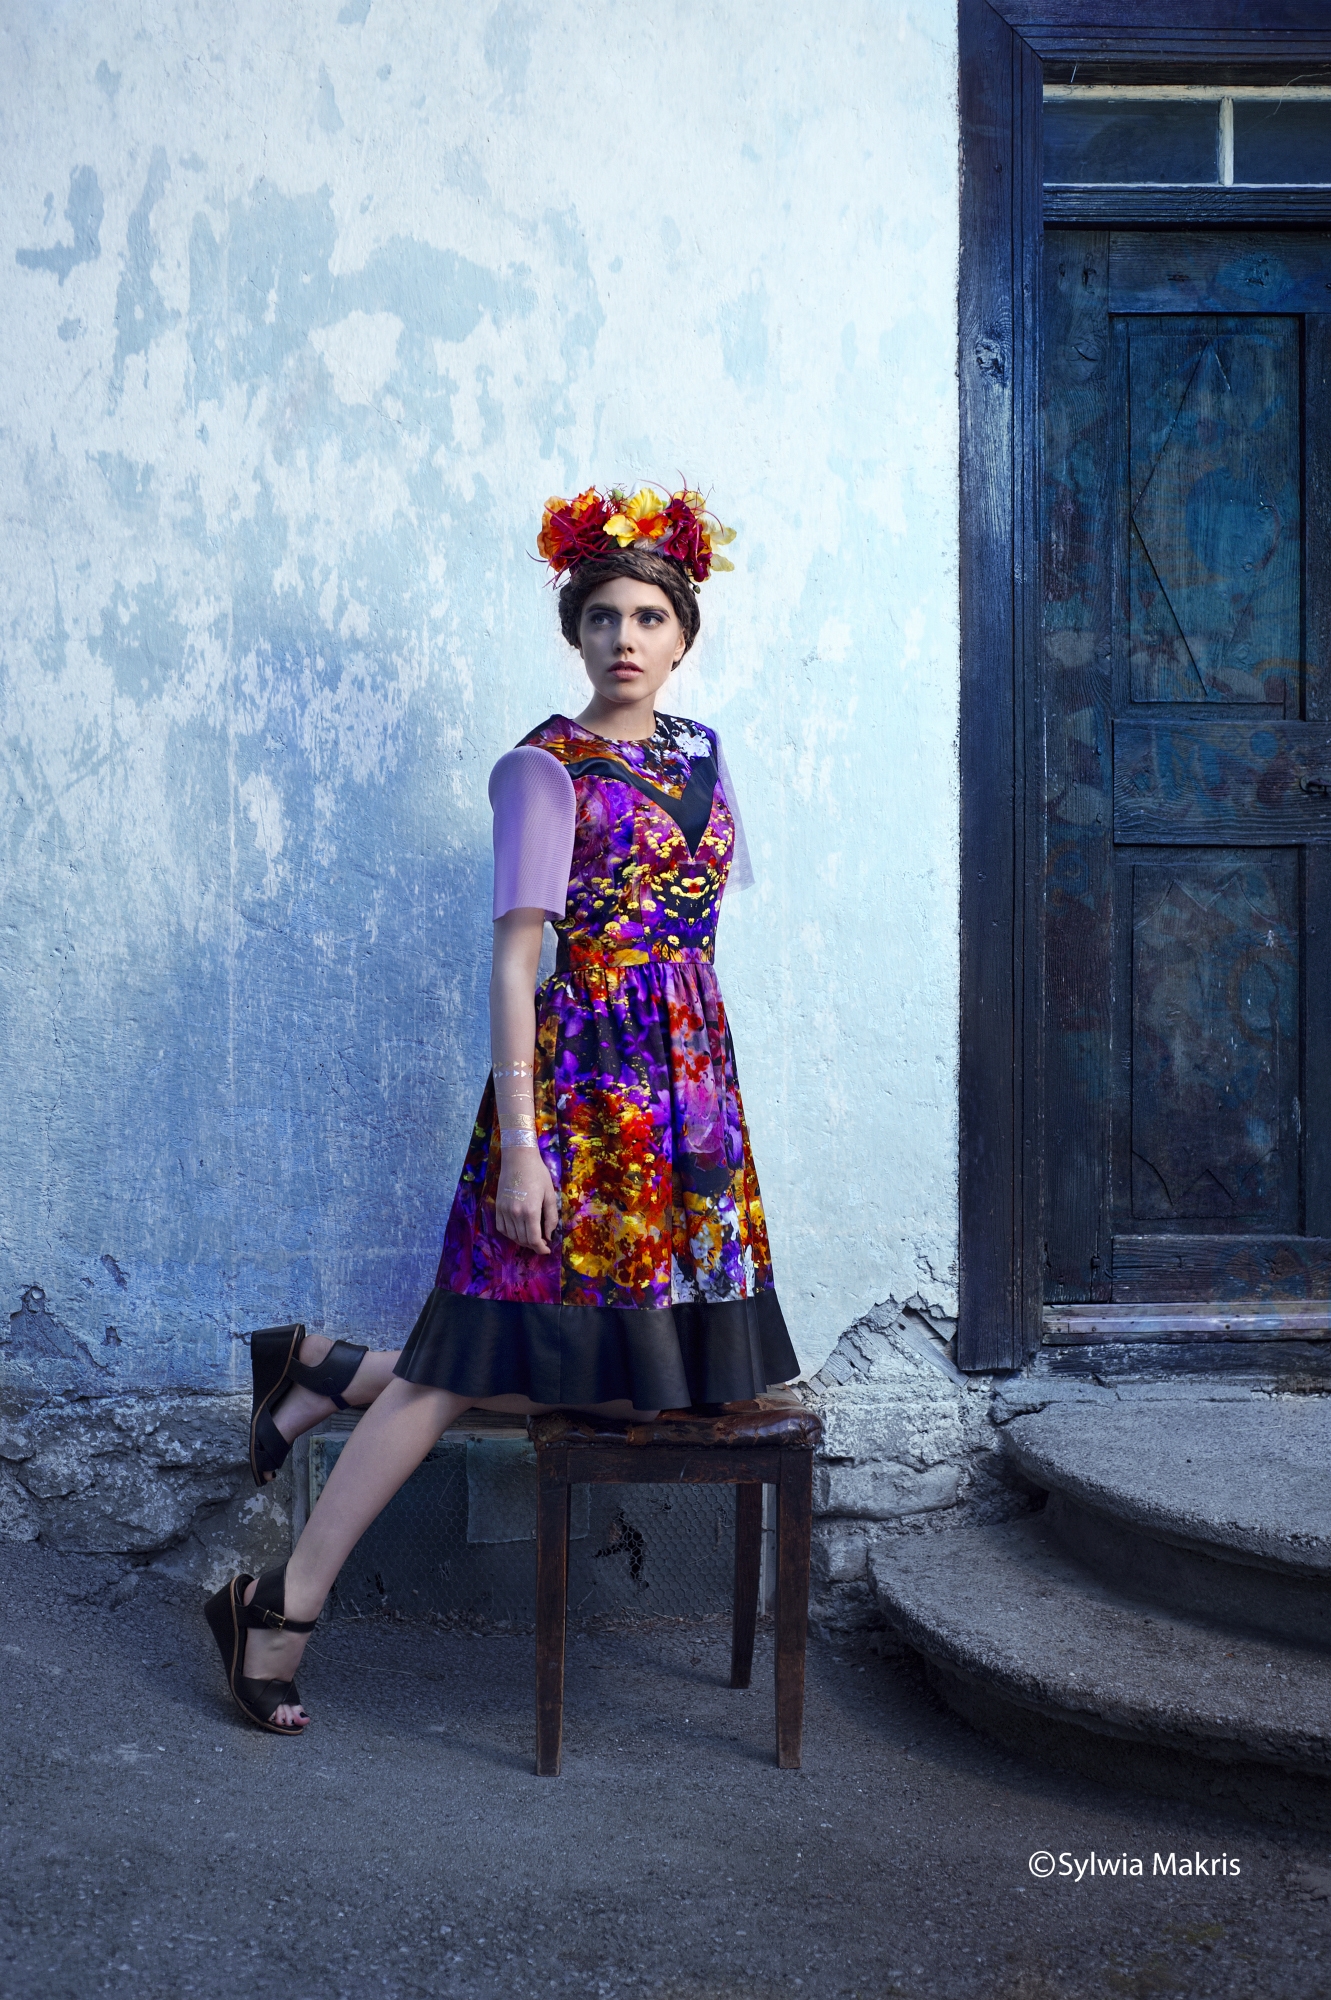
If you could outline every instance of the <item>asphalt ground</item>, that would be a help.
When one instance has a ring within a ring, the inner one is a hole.
[[[826,1996],[946,1996],[948,2000],[1166,2000],[1175,1995],[1271,2000],[1331,1994],[1331,1856],[1326,1838],[1221,1819],[1201,1808],[1113,1791],[1007,1756],[939,1707],[908,1660],[877,1656],[867,1640],[811,1639],[804,1771],[774,1768],[769,1641],[761,1635],[753,1689],[731,1692],[724,1625],[661,1623],[571,1636],[563,1776],[535,1777],[532,1639],[385,1620],[335,1620],[316,1634],[299,1681],[315,1720],[299,1742],[261,1735],[233,1712],[196,1593],[149,1574],[128,1594],[113,1565],[0,1543],[0,1712],[4,1716],[0,1890],[4,2000],[97,1996],[333,1999],[369,1996],[652,1995],[667,2000],[816,2000]],[[1078,1862],[1142,1856],[1144,1876],[1032,1875],[1028,1857],[1040,1850]],[[1239,1873],[1153,1875],[1154,1854],[1229,1858]]]

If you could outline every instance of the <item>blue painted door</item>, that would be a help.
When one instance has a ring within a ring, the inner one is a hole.
[[[1047,830],[1043,978],[1045,1304],[1325,1298],[1331,1290],[1331,238],[1085,233],[1047,236],[1041,679]]]

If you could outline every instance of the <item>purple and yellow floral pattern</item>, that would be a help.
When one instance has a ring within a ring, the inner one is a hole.
[[[523,739],[561,759],[573,779],[577,809],[574,853],[556,970],[537,992],[536,1112],[539,1145],[560,1197],[560,1225],[549,1256],[531,1254],[497,1233],[493,1215],[500,1157],[492,1083],[487,1085],[445,1234],[436,1286],[448,1292],[496,1301],[641,1311],[752,1300],[773,1289],[767,1231],[740,1098],[731,1039],[712,960],[717,922],[734,842],[734,820],[716,770],[716,740],[700,725],[663,715],[647,743],[612,743],[557,715]]]

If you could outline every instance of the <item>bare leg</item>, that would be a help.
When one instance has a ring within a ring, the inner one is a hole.
[[[285,1584],[286,1613],[301,1622],[317,1618],[327,1594],[356,1542],[441,1436],[472,1404],[474,1400],[392,1377],[347,1440],[288,1563]],[[308,1635],[253,1629],[248,1635],[243,1672],[249,1679],[293,1679]],[[514,1396],[488,1399],[481,1406],[527,1415],[549,1408]],[[272,1719],[282,1725],[303,1724],[308,1719],[303,1708],[281,1707]],[[647,1417],[656,1413],[634,1412],[627,1403],[598,1406],[604,1415]],[[363,1361],[356,1382],[367,1365]]]
[[[469,1405],[469,1399],[393,1378],[348,1438],[286,1567],[285,1609],[298,1620],[315,1620],[344,1561],[363,1533],[422,1460],[442,1433]],[[246,1677],[292,1679],[306,1643],[306,1635],[257,1630],[248,1634],[244,1670]],[[308,1719],[303,1709],[282,1707],[272,1718],[280,1724],[302,1723]]]

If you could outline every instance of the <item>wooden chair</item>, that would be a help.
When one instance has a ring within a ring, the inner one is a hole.
[[[715,1416],[689,1410],[662,1412],[653,1422],[636,1424],[558,1412],[528,1419],[528,1432],[536,1450],[538,1477],[536,1650],[537,1668],[537,1774],[558,1775],[561,1764],[571,1487],[580,1483],[731,1483],[737,1487],[731,1687],[746,1688],[750,1683],[757,1614],[764,1484],[777,1488],[776,1761],[783,1770],[800,1768],[810,1559],[813,1453],[822,1433],[818,1417],[794,1401],[772,1398],[727,1407]]]

